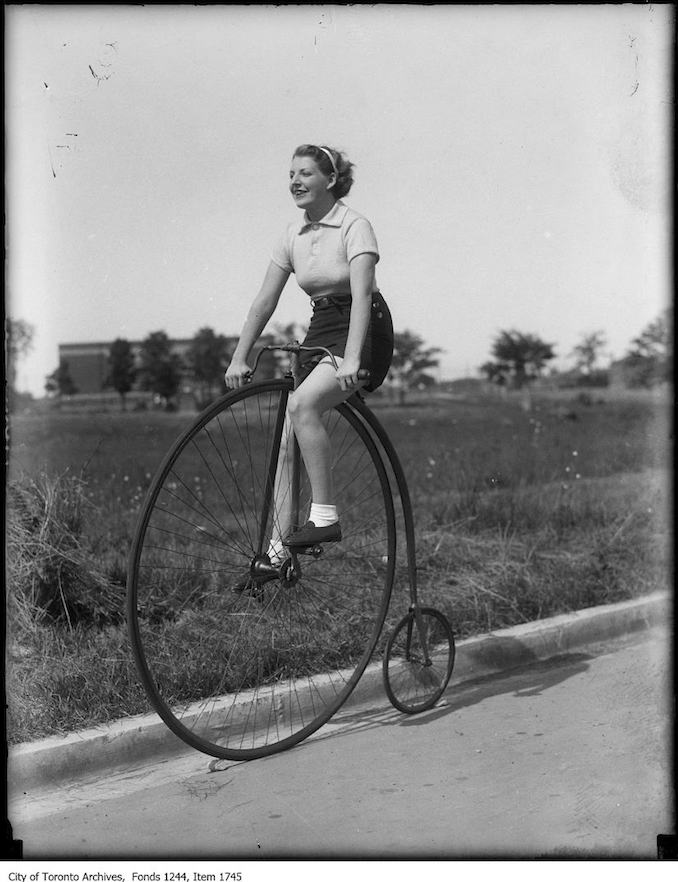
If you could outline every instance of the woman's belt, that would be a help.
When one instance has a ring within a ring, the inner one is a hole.
[[[332,305],[340,307],[351,302],[352,298],[351,294],[339,293],[337,294],[324,295],[313,299],[311,301],[313,309],[326,307]],[[380,292],[378,291],[371,294],[372,298],[380,298]]]
[[[313,309],[326,307],[332,305],[338,306],[350,303],[352,298],[350,294],[345,294],[334,294],[326,295],[312,299],[311,301]]]

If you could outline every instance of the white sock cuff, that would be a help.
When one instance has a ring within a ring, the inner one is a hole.
[[[318,504],[312,502],[309,518],[315,525],[319,527],[332,525],[338,521],[338,514],[336,505]]]

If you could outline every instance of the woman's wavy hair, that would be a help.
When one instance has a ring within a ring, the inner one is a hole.
[[[314,159],[320,169],[328,176],[334,172],[331,161],[324,150],[329,151],[334,160],[337,173],[337,181],[330,191],[337,200],[348,194],[354,182],[353,175],[354,164],[348,160],[342,152],[324,145],[322,147],[310,144],[305,144],[297,147],[292,158],[299,156],[309,156]]]

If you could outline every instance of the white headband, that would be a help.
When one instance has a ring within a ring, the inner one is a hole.
[[[333,170],[338,179],[338,172],[336,164],[334,159],[330,151],[324,147],[318,145],[318,148],[326,154],[330,160]]]

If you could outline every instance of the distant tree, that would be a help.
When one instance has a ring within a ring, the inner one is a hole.
[[[628,385],[640,387],[649,387],[660,382],[669,381],[672,375],[673,361],[671,332],[672,328],[672,309],[668,308],[644,329],[638,337],[633,339],[631,347],[622,361]]]
[[[28,353],[32,346],[35,330],[31,324],[21,319],[12,319],[8,317],[5,322],[8,354],[12,360],[22,357]]]
[[[607,342],[603,331],[596,331],[584,335],[581,340],[573,349],[571,355],[575,361],[575,368],[586,375],[590,375],[594,370],[602,354]]]
[[[510,374],[510,366],[506,363],[488,361],[479,367],[479,372],[482,374],[493,384],[501,386],[506,386],[508,382]]]
[[[493,361],[486,362],[480,369],[490,381],[503,385],[510,385],[519,390],[540,376],[547,362],[555,357],[554,345],[545,342],[535,335],[522,333],[513,330],[500,332],[492,346]]]
[[[18,319],[12,319],[8,317],[5,322],[6,345],[7,361],[6,365],[7,375],[7,382],[8,404],[10,410],[14,410],[14,405],[17,395],[16,382],[18,361],[29,352],[32,346],[34,335],[34,327],[24,320]]]
[[[136,375],[135,360],[130,343],[126,339],[117,338],[111,345],[108,359],[109,371],[105,384],[115,389],[121,397],[121,408],[124,412],[126,408],[126,394],[132,389]]]
[[[408,330],[394,334],[394,350],[390,373],[390,377],[398,391],[399,403],[404,404],[407,390],[414,388],[419,385],[429,385],[434,381],[434,377],[427,373],[427,369],[439,366],[439,360],[436,356],[443,351],[437,347],[425,347],[423,338]]]
[[[141,344],[139,375],[141,387],[161,397],[165,403],[167,408],[171,408],[171,402],[180,387],[182,372],[182,360],[177,354],[172,352],[169,338],[164,331],[158,331],[150,334]]]
[[[69,364],[66,359],[60,358],[59,365],[57,369],[51,374],[46,377],[45,390],[52,395],[71,395],[76,394],[78,390],[74,383],[70,374]]]
[[[204,327],[197,332],[192,341],[186,356],[189,368],[199,387],[199,403],[202,407],[212,400],[215,387],[219,390],[223,382],[223,375],[230,360],[234,346],[225,336],[216,334],[210,327]]]

